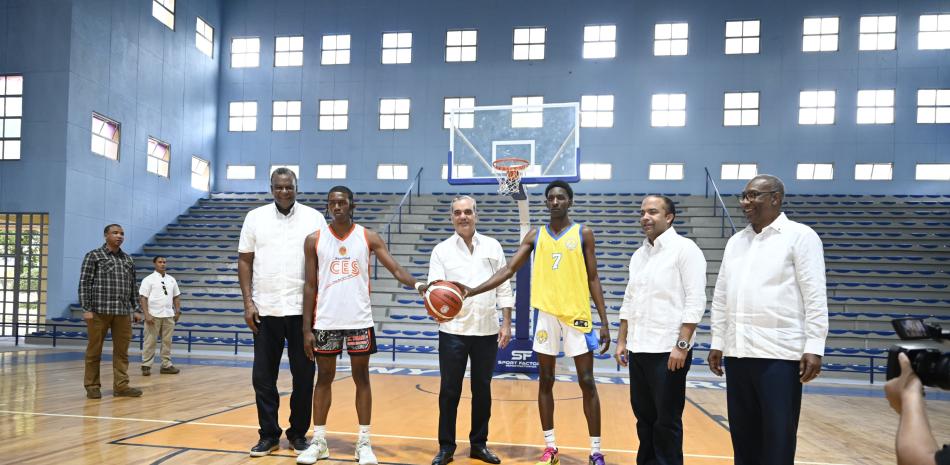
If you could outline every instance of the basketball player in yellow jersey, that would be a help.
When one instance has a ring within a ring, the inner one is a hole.
[[[485,282],[473,289],[463,289],[468,297],[488,291],[506,282],[535,254],[531,285],[531,306],[539,310],[535,328],[533,349],[539,356],[539,411],[546,447],[537,465],[559,465],[559,461],[554,432],[554,405],[553,392],[556,356],[562,351],[574,360],[583,397],[583,405],[591,442],[589,465],[605,465],[604,458],[600,451],[600,403],[593,375],[593,351],[600,346],[599,354],[605,353],[609,349],[610,337],[602,290],[598,275],[593,232],[587,227],[571,222],[568,213],[573,201],[573,191],[568,183],[556,180],[545,187],[545,204],[550,214],[549,223],[542,228],[532,228],[525,237],[512,259]],[[593,330],[590,307],[592,297],[600,318],[599,341]]]

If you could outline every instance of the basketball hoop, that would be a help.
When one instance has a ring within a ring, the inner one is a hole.
[[[504,195],[512,194],[518,192],[523,171],[529,166],[529,161],[521,158],[513,157],[497,158],[492,164],[495,170],[494,174],[497,178],[499,183],[498,193]]]

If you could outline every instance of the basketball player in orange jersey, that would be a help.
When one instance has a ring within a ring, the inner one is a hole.
[[[303,331],[304,349],[309,358],[317,362],[317,379],[314,389],[313,416],[314,429],[313,438],[308,448],[297,457],[297,463],[310,464],[329,457],[325,427],[332,397],[332,389],[336,368],[336,359],[345,346],[351,361],[351,374],[356,386],[356,407],[359,423],[359,431],[355,455],[356,461],[361,465],[374,465],[378,463],[369,442],[372,401],[368,367],[370,355],[377,351],[370,297],[370,255],[375,253],[380,263],[387,268],[400,283],[421,290],[425,288],[424,283],[418,282],[392,258],[379,234],[352,222],[352,214],[355,207],[352,191],[344,186],[335,186],[328,193],[328,210],[333,219],[331,223],[308,236],[305,241],[305,278],[303,304]]]
[[[595,238],[591,229],[571,221],[568,214],[573,202],[573,190],[565,181],[554,181],[545,187],[545,203],[550,215],[549,223],[541,228],[532,228],[523,240],[511,261],[501,268],[489,279],[474,289],[463,288],[468,298],[495,288],[510,279],[534,255],[531,284],[531,306],[539,311],[535,326],[533,349],[539,356],[539,388],[538,399],[540,418],[546,447],[537,465],[556,465],[560,464],[554,433],[554,406],[553,391],[556,357],[562,351],[574,360],[583,397],[583,406],[591,442],[589,465],[605,465],[604,458],[600,450],[600,405],[593,374],[593,350],[600,348],[599,353],[603,354],[609,349],[610,337],[602,289],[599,279],[595,254]],[[592,297],[600,318],[599,341],[593,330],[590,307]]]

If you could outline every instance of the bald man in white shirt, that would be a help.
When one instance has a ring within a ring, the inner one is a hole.
[[[730,431],[737,465],[793,465],[803,384],[819,376],[828,328],[825,266],[822,242],[816,233],[806,225],[789,220],[781,210],[785,187],[779,178],[761,174],[751,180],[740,195],[740,205],[750,224],[730,238],[726,246],[714,294],[711,312],[712,340],[708,360],[711,371],[720,377],[725,370],[727,381],[727,397]]]

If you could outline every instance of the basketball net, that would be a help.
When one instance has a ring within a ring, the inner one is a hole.
[[[527,168],[529,164],[528,160],[512,157],[498,158],[492,163],[494,168],[494,173],[499,183],[498,193],[504,195],[511,195],[517,193],[520,189],[522,173]]]

